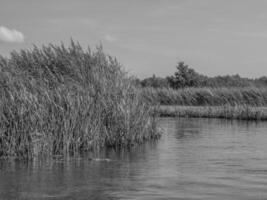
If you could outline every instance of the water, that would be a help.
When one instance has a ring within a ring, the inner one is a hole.
[[[82,157],[60,160],[27,162],[17,161],[0,161],[0,199],[103,199],[213,199],[231,200],[238,199],[267,199],[267,122],[258,123],[209,119],[163,119],[159,122],[165,133],[159,141],[150,143],[136,147],[130,151],[106,151],[93,156],[112,159],[109,161],[91,161],[87,159],[88,155]]]

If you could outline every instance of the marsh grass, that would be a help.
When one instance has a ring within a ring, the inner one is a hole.
[[[137,89],[133,86],[132,81],[122,69],[117,60],[103,53],[102,47],[98,47],[96,51],[83,50],[79,44],[72,41],[69,47],[62,45],[58,46],[50,44],[41,48],[35,47],[31,50],[22,50],[18,52],[12,52],[10,58],[0,57],[0,157],[32,157],[38,155],[57,155],[74,154],[78,152],[91,150],[109,146],[123,147],[139,143],[152,138],[160,136],[156,130],[156,119],[152,109]]]
[[[159,115],[163,117],[188,117],[211,118],[241,119],[244,120],[267,120],[267,88],[262,88],[249,87],[245,88],[188,88],[175,90],[171,89],[163,88],[160,89],[146,88],[142,90],[142,94],[146,100],[155,105],[160,105],[157,109]]]
[[[144,88],[142,91],[144,98],[151,102],[155,104],[166,105],[171,105],[194,106],[222,106],[226,105],[235,106],[239,105],[254,106],[267,106],[267,88],[261,87],[263,88],[249,87],[246,88],[188,88],[175,90],[166,88],[157,89],[149,88]]]
[[[202,118],[220,118],[229,119],[250,120],[267,120],[267,108],[265,107],[254,107],[246,105],[239,105],[233,106],[229,105],[226,105],[222,106],[161,106],[157,109],[158,113],[161,117],[181,117]]]

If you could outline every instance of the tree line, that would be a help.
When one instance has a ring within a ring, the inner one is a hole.
[[[183,62],[179,62],[176,66],[176,70],[174,74],[170,76],[164,78],[155,76],[149,77],[142,80],[138,79],[135,79],[135,83],[140,87],[166,88],[171,88],[176,89],[190,87],[210,87],[214,88],[219,87],[250,87],[248,86],[260,87],[267,86],[267,77],[263,76],[259,78],[254,79],[250,78],[244,78],[239,76],[238,74],[234,75],[228,75],[211,77],[201,74],[197,72],[192,68],[191,68]]]

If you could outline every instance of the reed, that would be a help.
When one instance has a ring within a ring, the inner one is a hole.
[[[156,89],[150,88],[146,88],[142,89],[142,93],[145,99],[152,103],[156,104],[165,105],[172,105],[195,106],[220,106],[227,105],[234,106],[238,105],[261,106],[267,106],[267,88],[261,87],[263,88],[250,87],[245,88],[188,88],[175,90],[166,88]]]
[[[41,48],[35,47],[31,50],[22,50],[18,52],[12,52],[9,58],[0,57],[0,157],[6,156],[25,157],[29,158],[38,155],[57,155],[74,154],[82,151],[86,151],[108,146],[124,147],[139,143],[152,138],[156,138],[160,135],[156,129],[156,119],[154,111],[138,90],[133,86],[132,81],[122,69],[117,60],[103,53],[102,47],[98,47],[96,51],[83,50],[79,44],[72,41],[69,47],[62,45],[58,46],[50,44]]]
[[[229,119],[250,120],[267,120],[267,108],[265,107],[254,107],[246,105],[239,105],[233,106],[229,105],[226,105],[222,106],[161,106],[157,109],[158,113],[161,117],[181,117],[202,118],[222,118]]]

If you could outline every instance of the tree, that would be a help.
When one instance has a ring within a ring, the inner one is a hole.
[[[168,77],[167,78],[171,87],[176,88],[174,89],[188,87],[193,87],[198,86],[201,77],[200,76],[194,69],[188,67],[188,65],[185,65],[184,62],[179,62],[177,66],[176,65],[177,70],[174,74],[174,76]]]
[[[154,74],[153,76],[145,79],[141,81],[141,83],[142,87],[146,87],[161,88],[168,87],[168,83],[166,79],[158,77],[157,78]]]

